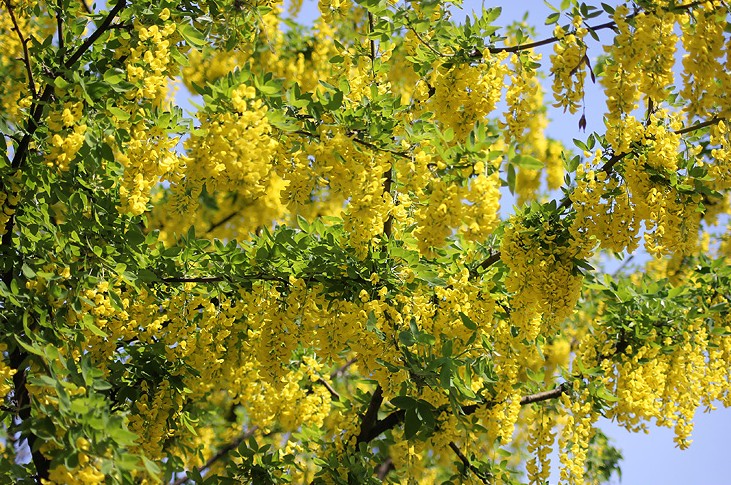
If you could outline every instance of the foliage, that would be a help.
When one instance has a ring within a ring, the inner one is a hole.
[[[547,483],[552,449],[560,454],[562,483],[601,483],[617,472],[621,455],[593,425],[603,415],[636,432],[652,424],[674,428],[678,447],[688,447],[696,408],[731,404],[731,270],[725,224],[731,183],[731,45],[728,2],[655,0],[599,6],[564,0],[546,20],[554,36],[540,40],[523,21],[501,28],[499,8],[484,8],[458,23],[451,14],[459,1],[319,0],[320,17],[309,27],[293,21],[301,3],[230,0],[120,0],[92,8],[82,0],[3,0],[0,4],[0,236],[0,421],[0,478],[7,483]],[[578,151],[546,136],[547,102],[569,113],[578,129],[587,127],[587,116],[605,121],[606,131],[574,140]],[[599,268],[613,257],[653,256],[638,273],[604,274]],[[607,96],[605,113],[585,113],[584,88],[597,82]],[[175,106],[175,90],[183,84],[195,100],[192,114]],[[553,100],[543,100],[544,76],[550,76]],[[514,200],[518,203],[508,218],[499,207]]]

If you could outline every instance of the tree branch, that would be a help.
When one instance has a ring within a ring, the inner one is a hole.
[[[5,0],[5,5],[13,25],[13,29],[16,33],[23,49],[23,61],[28,78],[28,85],[31,96],[35,99],[37,95],[36,88],[30,63],[30,55],[27,46],[27,42],[21,31],[14,12],[14,9],[9,0]]]
[[[86,2],[85,0],[80,0],[82,7],[87,14],[92,14],[93,12],[90,7]]]
[[[24,363],[28,355],[17,346],[9,356],[10,366],[16,371],[13,377],[14,392],[13,397],[17,411],[17,416],[21,422],[27,422],[31,417],[30,395],[26,386],[26,367]],[[20,436],[26,439],[33,463],[36,470],[36,480],[39,485],[49,478],[49,472],[51,463],[36,446],[37,436],[33,433],[29,431],[25,437],[23,432],[20,432]]]
[[[331,380],[339,377],[343,375],[347,369],[357,361],[356,357],[349,360],[345,363],[345,364],[331,372],[330,377]]]
[[[173,277],[161,278],[160,281],[164,283],[199,283],[206,284],[215,283],[233,280],[235,278],[229,278],[222,276],[203,276],[199,277]],[[244,279],[270,281],[276,281],[284,283],[289,283],[286,279],[280,277],[268,275],[242,275],[237,278]]]
[[[383,481],[390,471],[395,470],[395,466],[392,460],[389,456],[376,469],[376,477]]]
[[[87,52],[100,36],[106,32],[110,27],[114,18],[126,7],[126,0],[119,0],[115,6],[110,11],[102,23],[68,59],[64,64],[65,68],[70,68]]]
[[[449,55],[438,51],[422,38],[418,32],[414,28],[409,25],[408,28],[416,37],[419,41],[422,44],[426,47],[432,52],[439,57],[447,58],[454,57],[454,55]]]
[[[330,393],[333,400],[338,401],[340,400],[340,396],[337,392],[324,378],[320,377],[317,380],[317,382],[324,386],[329,392]]]
[[[61,0],[57,0],[57,5],[55,11],[56,20],[57,26],[57,31],[59,47],[58,51],[60,63],[63,63],[63,57],[65,52],[65,48],[63,30],[63,24]]]
[[[408,153],[380,147],[370,142],[361,139],[354,136],[348,136],[353,142],[361,145],[376,151],[387,153],[400,158],[411,160],[413,158]],[[304,130],[297,130],[292,133],[297,134],[315,139],[319,139],[320,137],[313,133],[308,132]]]
[[[491,47],[487,49],[490,53],[495,54],[503,52],[513,53],[538,47],[551,44],[560,41],[557,37],[553,36],[542,40],[513,46]],[[587,26],[588,30],[593,31],[608,29],[612,29],[616,27],[616,21],[612,21],[594,26]],[[672,8],[673,11],[687,10],[705,3],[705,1],[696,1],[683,5],[678,5]],[[627,21],[631,19],[643,12],[643,9],[638,11],[626,17]],[[476,50],[473,58],[478,58],[482,57],[482,53]]]
[[[482,472],[476,467],[471,464],[469,459],[464,455],[456,444],[452,441],[450,441],[449,446],[455,453],[463,464],[464,474],[468,471],[472,472],[485,484],[489,484],[488,477],[484,476]]]
[[[378,421],[371,427],[369,432],[363,434],[363,428],[361,428],[361,437],[359,434],[358,443],[363,442],[367,443],[374,439],[385,431],[392,429],[403,421],[405,414],[405,410],[400,409],[392,412],[384,418]],[[569,389],[568,383],[564,382],[555,388],[550,390],[541,392],[523,397],[520,401],[521,406],[537,402],[558,398]],[[497,402],[488,402],[486,403],[468,405],[461,408],[463,414],[467,415],[474,414],[479,406],[486,406],[490,409],[499,403]]]
[[[378,412],[383,401],[382,389],[379,383],[374,391],[365,414],[364,415],[362,420],[360,432],[357,438],[357,444],[369,442],[376,436],[382,432],[380,432],[374,436],[375,429],[378,425]]]
[[[206,461],[206,463],[197,469],[198,474],[202,474],[205,471],[210,468],[218,461],[226,456],[230,452],[238,447],[242,442],[250,437],[258,430],[258,426],[253,426],[245,432],[223,447]],[[187,474],[173,482],[172,485],[181,485],[185,483],[189,480]]]

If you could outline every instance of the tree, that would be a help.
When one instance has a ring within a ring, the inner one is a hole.
[[[639,0],[613,8],[564,0],[545,22],[556,27],[551,38],[537,39],[525,22],[498,28],[499,8],[485,8],[462,22],[452,20],[449,1],[319,0],[320,18],[309,28],[290,20],[301,4],[254,0],[111,1],[107,6],[90,6],[82,0],[2,0],[0,11],[0,144],[0,273],[1,481],[19,483],[432,483],[546,483],[551,449],[559,450],[564,483],[600,483],[617,471],[620,454],[593,425],[601,415],[635,432],[652,424],[674,428],[678,447],[688,447],[696,408],[731,404],[731,270],[725,261],[731,250],[724,228],[731,185],[729,4],[724,1]],[[576,140],[577,151],[545,136],[547,102],[563,109],[578,129],[603,118],[606,129]],[[605,113],[585,113],[584,86],[600,84],[607,100]],[[601,270],[607,261],[651,255],[639,272]],[[178,78],[198,100],[193,114],[185,113],[172,100]],[[499,212],[511,199],[502,186],[518,197],[511,216]],[[553,85],[544,101],[543,76]]]

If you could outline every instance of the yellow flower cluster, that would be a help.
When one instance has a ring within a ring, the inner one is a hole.
[[[673,72],[674,58],[677,36],[673,31],[675,16],[667,12],[660,15],[641,12],[633,18],[634,30],[630,25],[627,19],[629,11],[626,5],[621,5],[616,8],[613,17],[617,25],[617,34],[613,45],[606,48],[610,59],[601,78],[607,97],[607,109],[606,119],[607,131],[606,138],[616,153],[624,153],[629,149],[626,139],[632,139],[638,128],[636,121],[625,120],[638,106],[637,102],[642,93],[650,100],[659,103],[666,98],[668,87],[673,84]]]
[[[593,410],[588,390],[583,388],[578,397],[573,403],[566,394],[561,396],[561,402],[568,412],[559,439],[559,446],[561,450],[559,457],[562,467],[560,473],[560,479],[563,484],[577,485],[584,484],[585,467],[589,443],[593,433],[593,423],[598,419],[598,414]]]
[[[413,234],[417,237],[419,251],[424,254],[431,254],[432,248],[441,247],[449,235],[457,228],[468,240],[481,241],[496,227],[499,220],[500,195],[499,190],[500,183],[497,172],[485,176],[485,165],[479,161],[473,169],[478,175],[470,180],[466,186],[448,182],[443,177],[433,176],[426,191],[420,198],[424,202],[415,210],[414,217],[417,227]]]
[[[554,35],[559,41],[554,46],[554,54],[550,56],[551,66],[550,71],[554,78],[552,88],[557,107],[561,107],[573,114],[577,112],[583,102],[586,73],[585,66],[586,46],[584,39],[589,30],[582,26],[583,19],[579,16],[575,16],[572,21],[573,31],[567,33],[562,26],[557,26],[554,30]]]
[[[278,143],[272,136],[272,129],[267,118],[267,108],[257,96],[254,87],[243,85],[233,90],[231,97],[233,112],[201,115],[201,135],[194,134],[184,143],[190,159],[183,170],[184,178],[179,188],[186,192],[178,197],[198,197],[204,188],[210,193],[221,192],[237,192],[243,197],[249,200],[254,200],[265,194],[272,171],[271,161],[277,151]]]
[[[49,129],[49,141],[50,149],[45,158],[46,164],[50,167],[55,167],[61,171],[66,171],[84,142],[87,125],[79,122],[83,116],[83,101],[72,102],[68,101],[63,103],[61,110],[52,112],[47,118],[46,123]]]
[[[179,417],[186,396],[171,389],[169,380],[162,380],[156,389],[151,389],[146,381],[139,383],[142,394],[138,397],[133,406],[133,411],[129,416],[128,429],[138,435],[138,441],[139,451],[144,453],[148,458],[154,460],[162,458],[165,441],[175,435],[177,426],[170,425]]]
[[[6,226],[11,217],[15,214],[15,210],[20,200],[20,171],[17,171],[12,174],[7,176],[3,181],[3,186],[0,190],[0,236],[4,235],[6,231]]]
[[[542,104],[542,92],[537,78],[538,70],[525,66],[539,61],[541,56],[530,52],[524,52],[520,55],[512,54],[510,60],[514,67],[510,70],[510,82],[508,86],[505,99],[508,109],[504,114],[506,120],[500,123],[500,127],[504,130],[504,135],[506,144],[516,141],[521,141],[524,137],[524,133],[533,117],[544,108]]]
[[[124,167],[124,173],[119,187],[120,199],[120,212],[138,215],[147,210],[147,204],[151,198],[151,191],[160,182],[162,175],[167,175],[168,179],[176,180],[176,171],[181,167],[182,163],[180,158],[174,150],[178,143],[178,138],[168,136],[160,128],[147,126],[144,122],[130,127],[130,139],[125,143],[124,150],[119,150],[114,156]]]
[[[708,10],[703,5],[700,9],[695,10],[693,16],[687,15],[683,16],[681,22],[683,47],[686,53],[683,57],[682,62],[683,68],[682,72],[683,86],[680,93],[684,99],[685,103],[683,108],[689,121],[697,116],[703,118],[707,117],[719,107],[728,106],[728,95],[722,87],[728,85],[731,80],[728,67],[721,61],[723,55],[725,41],[724,34],[724,19],[728,14],[728,10],[724,13],[724,9],[717,6],[712,7],[717,11]],[[731,59],[731,55],[727,49],[728,58]]]
[[[208,49],[204,48],[203,50],[191,50],[188,54],[188,65],[182,68],[181,72],[183,81],[189,90],[193,91],[193,84],[203,87],[208,83],[212,83],[224,76],[234,71],[235,68],[243,63],[244,59],[244,55],[242,51],[235,51],[231,52],[213,49]]]
[[[331,23],[334,17],[344,15],[350,8],[350,0],[318,0],[318,6],[321,14],[321,18],[327,23]]]
[[[526,470],[530,485],[541,485],[548,482],[551,470],[549,454],[553,451],[552,450],[556,434],[553,430],[554,422],[551,412],[541,407],[532,407],[527,410],[525,419],[529,423],[529,430],[527,452],[533,455],[526,463]]]
[[[0,347],[0,401],[4,400],[4,399],[13,388],[12,377],[17,371],[5,363],[5,357],[7,350],[7,345],[1,342]]]
[[[495,55],[485,52],[484,61],[474,65],[464,65],[445,67],[441,65],[434,69],[428,82],[434,91],[432,96],[428,98],[425,109],[435,112],[435,118],[441,121],[445,128],[452,128],[457,139],[463,139],[473,127],[476,121],[480,120],[493,111],[501,97],[504,79],[509,70],[503,62],[507,56],[507,52]],[[428,97],[428,93],[422,93],[420,97]]]
[[[521,339],[531,340],[540,334],[552,335],[554,326],[572,313],[580,292],[582,279],[574,270],[574,259],[585,259],[589,254],[590,247],[582,240],[572,239],[563,245],[557,244],[556,238],[567,236],[561,234],[562,228],[551,228],[548,222],[543,222],[540,227],[528,227],[522,216],[515,216],[510,219],[510,224],[506,229],[501,245],[501,258],[508,268],[505,284],[507,291],[513,294],[511,301],[511,321],[519,330]],[[539,320],[535,319],[539,315],[543,315]]]
[[[78,456],[80,465],[71,469],[62,464],[56,466],[49,471],[49,478],[41,480],[44,485],[96,485],[105,483],[105,476],[95,463],[90,463],[88,456],[81,452]]]
[[[136,21],[134,26],[137,33],[138,43],[129,49],[128,57],[125,62],[128,81],[137,85],[137,89],[132,91],[127,95],[129,99],[136,100],[148,99],[156,106],[162,105],[166,98],[168,90],[168,79],[172,76],[177,74],[174,70],[176,65],[170,55],[170,43],[176,41],[174,36],[177,28],[175,22],[166,22],[170,14],[167,8],[159,16],[164,21],[161,26],[156,25],[146,26]]]
[[[639,221],[635,220],[634,209],[630,203],[630,196],[626,187],[622,186],[617,178],[608,176],[606,172],[597,170],[595,161],[594,166],[587,164],[578,165],[576,173],[576,186],[570,196],[576,215],[570,230],[574,238],[578,239],[586,237],[603,248],[619,253],[625,250],[632,252],[638,247],[638,241]],[[597,151],[595,158],[596,162],[601,160],[601,151]],[[611,197],[605,194],[619,192]]]
[[[712,163],[707,166],[709,175],[713,178],[712,187],[716,190],[723,190],[731,188],[731,129],[728,121],[721,120],[715,125],[710,127],[710,137],[711,155]]]
[[[636,348],[631,345],[622,348],[618,355],[616,330],[599,325],[595,334],[588,335],[582,341],[577,355],[587,367],[594,366],[601,368],[604,375],[602,382],[617,398],[616,402],[607,412],[606,417],[617,420],[619,424],[634,432],[646,430],[647,423],[654,420],[657,425],[674,428],[676,444],[682,449],[689,445],[693,416],[701,403],[711,409],[718,400],[728,405],[731,400],[731,370],[728,365],[731,354],[731,339],[721,334],[709,334],[707,324],[703,319],[689,319],[684,324],[683,333],[676,337],[658,335],[658,330],[652,329],[642,345]],[[718,323],[721,329],[731,330],[728,317],[724,316]],[[706,303],[713,304],[727,302],[723,296],[719,295]]]

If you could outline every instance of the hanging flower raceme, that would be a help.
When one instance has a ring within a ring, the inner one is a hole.
[[[554,106],[563,108],[571,113],[576,113],[583,103],[586,72],[585,66],[587,49],[584,39],[589,30],[582,26],[583,20],[580,16],[575,16],[572,20],[573,31],[566,32],[563,27],[557,26],[554,30],[554,35],[559,41],[554,46],[554,54],[550,56],[551,64],[551,72],[553,79],[552,89],[556,102]]]

